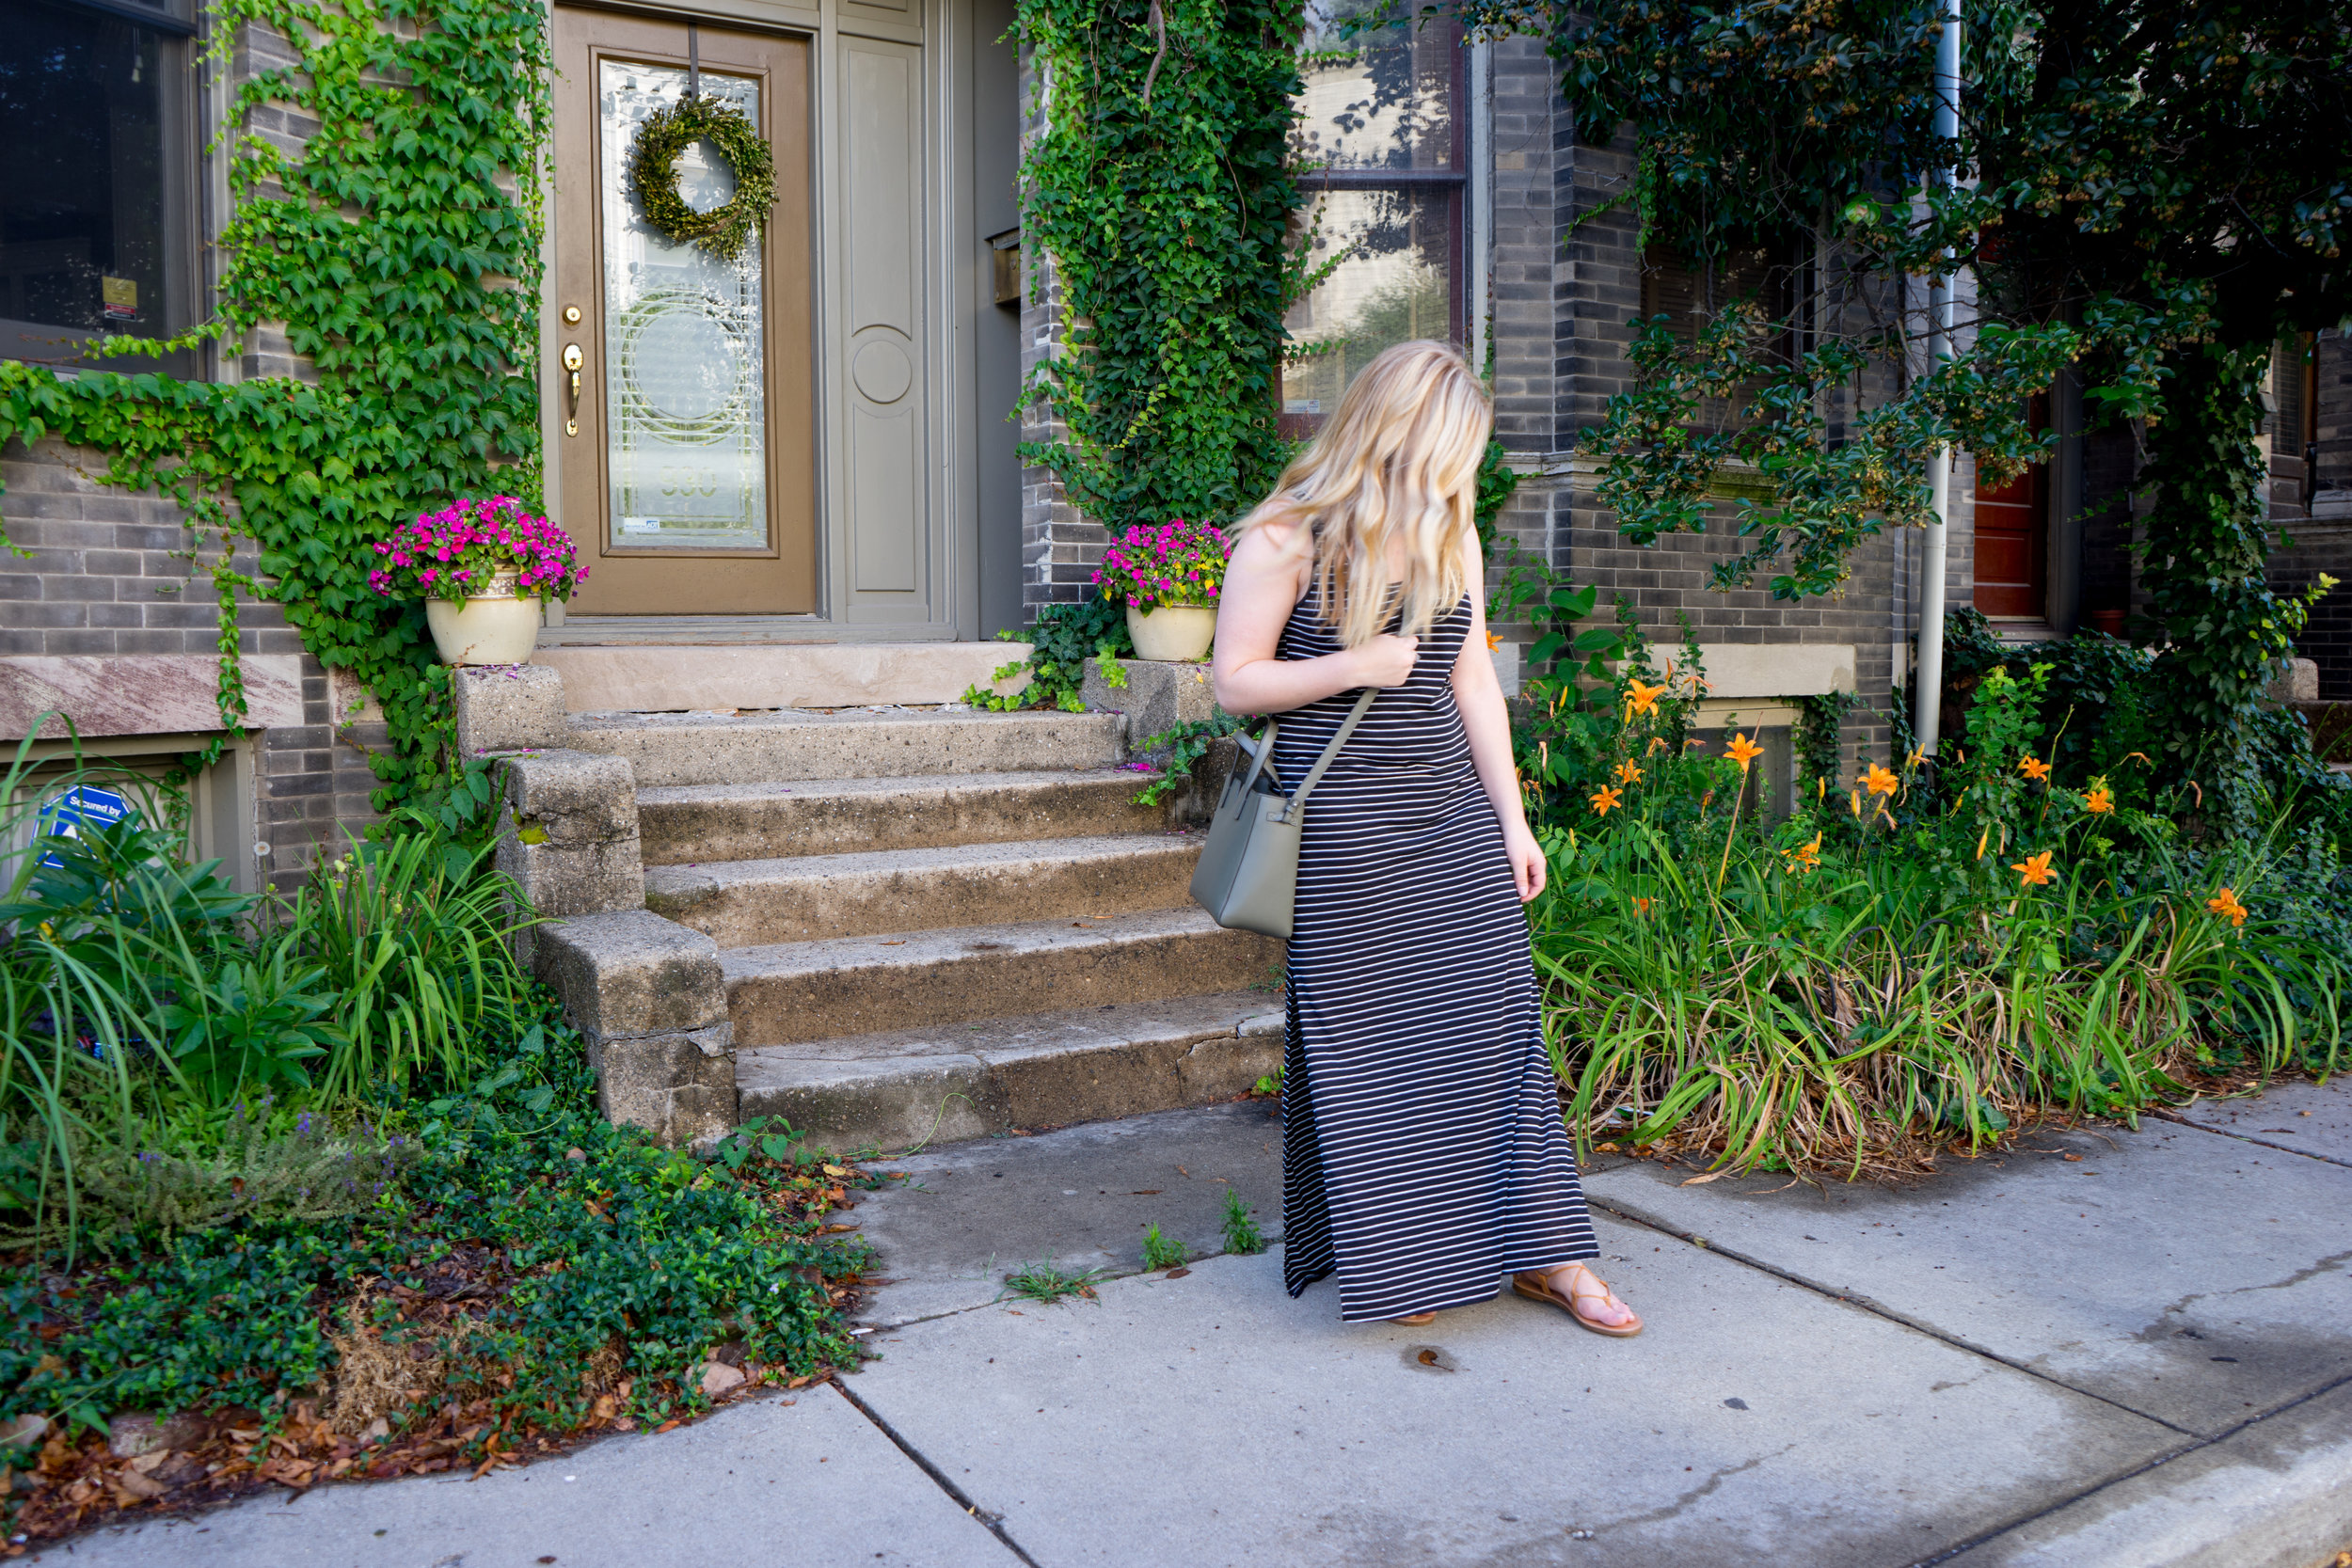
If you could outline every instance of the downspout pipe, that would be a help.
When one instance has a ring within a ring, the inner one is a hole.
[[[1915,728],[1919,751],[1929,758],[1936,755],[1940,718],[1946,612],[1946,589],[1954,454],[1948,444],[1932,449],[1927,466],[1933,518],[1928,526],[1920,591]],[[1937,54],[1934,80],[1936,101],[1931,129],[1937,140],[1949,146],[1959,135],[1962,0],[1947,0]],[[1929,356],[1931,374],[1951,359],[1954,318],[1954,255],[1946,251],[1941,275],[1931,279]],[[1956,183],[1957,169],[1947,166],[1934,177],[1947,192]]]

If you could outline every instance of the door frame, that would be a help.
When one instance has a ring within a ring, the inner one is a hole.
[[[760,33],[804,35],[813,40],[810,95],[814,168],[813,264],[818,596],[812,612],[782,615],[568,615],[551,606],[543,642],[551,646],[606,643],[686,644],[974,640],[978,634],[977,450],[973,421],[977,389],[969,321],[993,306],[987,255],[972,233],[972,146],[975,134],[1019,135],[1019,128],[975,126],[972,67],[977,42],[970,0],[714,0],[695,6],[591,4],[580,8]],[[911,186],[919,318],[922,461],[915,478],[922,558],[915,590],[901,596],[859,594],[848,579],[851,546],[845,447],[851,390],[840,317],[848,270],[844,55],[863,44],[911,45],[919,94],[919,166]],[[554,287],[553,169],[545,174],[548,215],[540,353],[550,367],[563,341]],[[542,398],[542,429],[550,509],[560,506],[563,409],[557,396]]]
[[[595,104],[603,62],[616,58],[687,70],[690,53],[678,20],[564,6],[556,8],[552,32],[559,62],[584,60],[590,82],[557,81],[556,90],[573,100],[573,114],[556,117],[555,161],[578,173],[586,188],[560,195],[551,231],[567,213],[590,231],[586,243],[559,255],[549,278],[553,335],[543,343],[544,394],[556,404],[565,465],[549,495],[596,508],[597,538],[582,556],[611,572],[618,562],[643,562],[641,594],[660,595],[659,578],[669,578],[668,593],[690,599],[705,574],[727,575],[726,562],[771,562],[764,590],[787,602],[769,613],[808,613],[817,604],[818,562],[815,315],[816,268],[812,82],[815,40],[804,35],[725,27],[714,31],[802,48],[802,80],[795,85],[784,71],[730,60],[724,43],[705,49],[715,73],[760,80],[762,118],[779,152],[787,150],[786,123],[797,118],[803,155],[776,157],[776,214],[765,227],[761,273],[763,457],[766,469],[768,547],[707,550],[613,547],[611,533],[611,407],[605,292],[606,176],[601,119],[580,112],[581,98]],[[572,434],[563,353],[574,343],[588,351],[577,436]],[[566,18],[606,29],[601,37],[565,38]],[[796,209],[803,223],[805,253],[788,241],[788,223]],[[567,307],[582,309],[576,325],[559,313]]]

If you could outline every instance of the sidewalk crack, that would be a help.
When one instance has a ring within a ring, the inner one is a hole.
[[[2016,1360],[1855,1292],[1840,1291],[1752,1256],[1724,1246],[1717,1239],[1708,1238],[1588,1195],[1588,1204],[1622,1219],[1694,1245],[1820,1295],[1857,1308],[1983,1359],[2011,1369],[2078,1396],[2097,1402],[2186,1437],[2195,1438],[2196,1433],[2174,1422],[2068,1382],[2030,1363]]]
[[[2190,1120],[2178,1113],[2158,1109],[2145,1113],[2151,1117],[2185,1129],[2233,1139],[2279,1152],[2284,1152],[2352,1169],[2352,1161],[2316,1150],[2288,1146],[2239,1132]]]
[[[979,1510],[976,1501],[858,1395],[846,1386],[845,1379],[837,1377],[829,1380],[832,1386],[928,1476],[966,1513],[989,1531],[1027,1568],[1040,1568],[1035,1560],[1018,1544],[1005,1527],[1001,1515]]]

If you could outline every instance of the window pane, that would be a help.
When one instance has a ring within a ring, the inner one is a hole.
[[[1344,27],[1351,17],[1375,13],[1386,0],[1310,0],[1304,49],[1311,55],[1337,52],[1344,57],[1324,63],[1309,62],[1302,72],[1306,87],[1297,103],[1303,116],[1295,132],[1294,162],[1303,167],[1327,166],[1337,169],[1449,169],[1456,166],[1454,92],[1458,28],[1441,21],[1418,28],[1409,20],[1345,38]]]
[[[756,237],[731,261],[721,261],[694,245],[674,243],[647,222],[627,175],[628,154],[642,121],[657,108],[684,97],[688,73],[672,67],[606,60],[600,85],[611,546],[760,550],[769,546],[764,401],[763,240]],[[691,208],[707,212],[733,198],[733,177],[707,143],[695,142],[677,160],[681,196]],[[756,124],[760,109],[757,80],[705,71],[701,91],[740,110]]]
[[[1456,334],[1455,192],[1448,189],[1330,191],[1322,196],[1314,211],[1320,226],[1313,256],[1318,264],[1337,253],[1346,258],[1312,293],[1294,307],[1285,321],[1293,341],[1284,374],[1284,428],[1295,436],[1309,433],[1335,407],[1340,394],[1371,357],[1392,344],[1416,339],[1452,340]]]
[[[127,21],[30,0],[15,0],[0,36],[0,320],[12,322],[0,354],[41,357],[69,351],[26,336],[25,325],[155,337],[167,335],[165,281],[167,262],[164,192],[166,67],[181,53],[177,41]]]

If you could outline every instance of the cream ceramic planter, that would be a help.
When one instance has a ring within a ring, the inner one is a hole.
[[[527,663],[534,650],[543,614],[537,597],[516,597],[513,592],[514,577],[502,575],[493,579],[494,594],[455,601],[435,598],[426,601],[428,624],[442,661],[456,665],[505,665]]]
[[[1140,611],[1131,603],[1125,609],[1126,620],[1138,659],[1153,661],[1199,661],[1208,653],[1214,638],[1216,612],[1214,607],[1163,606],[1149,611]]]

